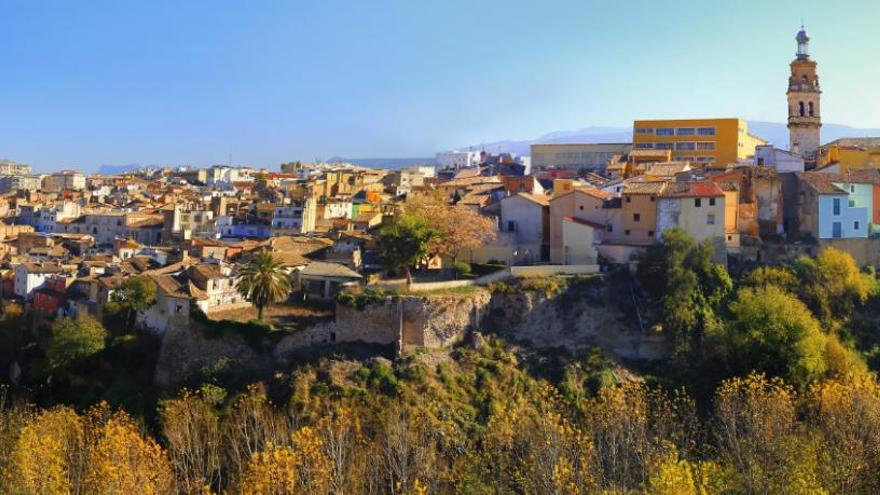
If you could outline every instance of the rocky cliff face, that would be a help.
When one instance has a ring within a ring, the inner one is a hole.
[[[575,284],[553,294],[514,286],[492,292],[482,288],[460,294],[391,297],[361,309],[338,305],[335,320],[294,332],[273,343],[266,339],[256,346],[233,333],[224,333],[222,337],[206,337],[204,332],[188,327],[169,329],[163,341],[155,377],[156,383],[163,386],[178,384],[193,374],[220,361],[239,370],[251,372],[269,372],[294,365],[304,349],[348,343],[363,343],[392,347],[403,352],[416,347],[440,348],[452,345],[474,330],[496,334],[510,340],[538,347],[562,347],[575,350],[598,346],[620,357],[635,359],[658,359],[668,355],[670,345],[664,337],[644,334],[627,314],[609,301],[602,284]]]
[[[627,315],[603,299],[603,294],[595,289],[575,287],[556,295],[550,295],[540,291],[526,291],[511,293],[497,293],[493,296],[489,313],[484,321],[484,328],[488,331],[511,340],[537,347],[564,347],[571,350],[577,350],[595,346],[602,348],[619,357],[630,359],[660,359],[667,356],[670,350],[668,341],[665,337],[643,333],[641,329],[633,323],[632,315]]]

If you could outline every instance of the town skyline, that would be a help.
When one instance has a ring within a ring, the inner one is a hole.
[[[270,167],[286,161],[334,157],[418,157],[461,146],[508,139],[530,139],[549,132],[593,126],[625,127],[636,118],[732,117],[783,123],[786,65],[794,56],[794,36],[803,17],[811,36],[824,90],[823,122],[879,128],[880,101],[869,97],[878,69],[858,62],[880,46],[870,27],[880,14],[866,2],[847,2],[848,9],[832,9],[819,3],[783,2],[763,7],[756,17],[746,2],[733,12],[694,13],[681,2],[661,10],[641,5],[623,36],[604,24],[623,15],[625,9],[592,2],[583,5],[559,1],[551,10],[568,14],[557,18],[540,9],[513,3],[505,10],[489,4],[456,11],[454,4],[415,13],[400,5],[384,5],[379,9],[263,5],[244,13],[223,2],[207,13],[204,5],[176,6],[160,3],[134,8],[105,4],[52,7],[0,2],[0,11],[10,24],[0,38],[10,48],[2,61],[7,70],[0,103],[17,118],[0,123],[0,156],[29,164],[42,173],[71,167],[93,173],[101,164],[141,163],[203,166],[228,162]],[[474,23],[472,31],[453,22],[464,12],[493,22]],[[690,28],[655,32],[652,24],[676,21]],[[345,40],[331,40],[327,27],[351,34]],[[553,19],[562,29],[536,28]],[[49,66],[63,71],[65,77],[51,78]],[[644,50],[651,46],[670,46],[666,51]],[[739,29],[736,21],[749,22],[750,30]],[[712,59],[706,69],[696,61]],[[11,43],[17,39],[32,39],[32,43]]]

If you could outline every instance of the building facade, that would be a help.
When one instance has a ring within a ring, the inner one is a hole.
[[[672,160],[699,163],[724,165],[753,160],[756,146],[767,144],[765,140],[750,133],[746,121],[736,118],[716,119],[654,120],[636,120],[633,125],[633,146],[635,150],[668,150],[672,152]]]
[[[632,143],[593,143],[589,144],[531,144],[530,151],[532,170],[537,170],[554,167],[600,172],[604,172],[607,165],[615,155],[623,155],[630,152],[632,148]]]

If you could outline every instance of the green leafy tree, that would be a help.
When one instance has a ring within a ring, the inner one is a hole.
[[[102,324],[93,318],[86,316],[79,318],[62,318],[53,323],[51,341],[47,350],[47,355],[52,368],[62,368],[75,361],[92,355],[104,349],[107,333]]]
[[[877,291],[877,281],[872,275],[861,273],[854,259],[849,253],[830,247],[823,247],[815,258],[801,256],[793,263],[793,268],[801,280],[799,295],[813,311],[819,319],[830,326],[849,319],[855,307],[865,303],[868,297]]]
[[[258,311],[258,319],[262,321],[264,308],[269,304],[283,300],[288,296],[291,290],[291,281],[283,264],[277,260],[269,250],[264,250],[255,254],[251,261],[242,268],[237,287],[242,296],[256,306]]]
[[[127,328],[133,328],[136,323],[137,314],[149,308],[155,303],[156,289],[156,285],[153,280],[145,276],[136,276],[124,280],[111,294],[111,300],[115,305],[117,310],[124,316],[124,320]]]
[[[740,288],[735,299],[730,305],[731,319],[724,331],[720,349],[737,375],[745,375],[752,371],[785,378],[788,383],[802,386],[823,376],[828,368],[825,357],[828,344],[826,335],[822,333],[819,323],[804,304],[794,296],[775,286],[754,288]]]
[[[670,331],[675,335],[677,355],[686,355],[701,351],[703,338],[707,330],[720,325],[716,312],[732,289],[732,280],[723,266],[713,262],[713,248],[709,242],[698,243],[686,232],[678,228],[664,231],[662,241],[649,248],[644,262],[639,265],[638,278],[651,303],[658,308],[658,319],[664,330]]]
[[[381,259],[386,266],[391,269],[402,269],[406,277],[407,286],[411,286],[412,282],[411,267],[428,257],[430,244],[439,234],[437,230],[429,226],[429,222],[421,215],[404,213],[398,216],[396,221],[381,230],[379,237],[381,249]]]

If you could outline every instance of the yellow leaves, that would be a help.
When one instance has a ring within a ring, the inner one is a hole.
[[[72,485],[70,459],[74,456],[82,441],[81,422],[76,413],[68,408],[62,407],[45,411],[39,414],[23,427],[12,452],[10,466],[10,475],[13,486],[26,493],[59,494],[70,493]]]
[[[174,482],[172,469],[163,449],[153,440],[142,435],[129,416],[118,412],[106,422],[101,431],[97,442],[91,450],[89,457],[89,470],[86,477],[86,485],[90,493],[112,495],[138,493],[148,495],[172,493]]]
[[[240,483],[239,493],[255,495],[278,495],[296,493],[325,493],[331,480],[332,461],[323,451],[324,443],[318,431],[311,427],[302,427],[291,436],[292,445],[286,446],[269,445],[265,451],[255,453],[250,460]]]
[[[121,412],[106,420],[104,407],[96,407],[87,416],[80,416],[68,408],[57,408],[38,414],[22,428],[12,454],[9,477],[12,485],[24,493],[64,494],[68,493],[119,494],[159,494],[172,493],[174,480],[170,467],[163,451],[154,441],[143,437],[130,418]]]

